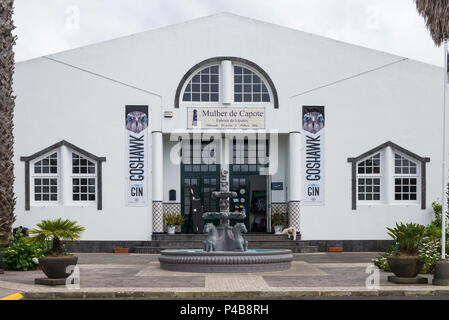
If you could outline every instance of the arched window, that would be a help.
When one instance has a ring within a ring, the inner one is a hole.
[[[254,72],[249,69],[239,65],[234,65],[234,102],[270,102],[270,95],[267,87],[263,80]]]
[[[253,62],[241,58],[231,57],[218,57],[209,59],[199,63],[190,69],[184,76],[178,86],[176,93],[174,107],[178,108],[180,103],[205,102],[212,102],[216,105],[222,104],[227,105],[234,103],[250,103],[273,106],[278,109],[278,99],[277,92],[272,81],[266,72]]]
[[[190,80],[186,86],[183,95],[183,102],[219,102],[219,65],[215,65],[203,69],[197,72]]]

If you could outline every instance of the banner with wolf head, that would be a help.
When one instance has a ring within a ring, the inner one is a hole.
[[[324,148],[325,126],[325,119],[324,106],[303,106],[302,111],[302,152],[303,156],[302,162],[303,188],[302,205],[324,205]]]
[[[148,142],[148,126],[149,122],[148,115],[148,106],[126,106],[125,111],[125,125],[126,135],[125,152],[126,156],[125,160],[126,198],[126,206],[148,206],[148,179],[149,175],[148,164],[148,154],[147,150]]]

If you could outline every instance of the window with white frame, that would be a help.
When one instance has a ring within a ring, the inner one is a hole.
[[[234,69],[234,102],[270,102],[270,95],[267,87],[261,78],[256,73],[249,69],[235,64]]]
[[[98,157],[73,145],[64,140],[29,156],[23,156],[19,158],[25,162],[25,210],[30,210],[31,205],[35,206],[58,205],[77,205],[75,204],[90,206],[96,204],[98,210],[102,210],[102,185],[101,181],[102,163],[107,159],[104,157]]]
[[[178,87],[176,95],[175,108],[179,107],[179,103],[204,102],[211,102],[227,104],[232,102],[237,103],[256,103],[268,105],[269,104],[278,109],[278,103],[277,94],[271,80],[268,76],[260,67],[249,61],[242,59],[232,58],[222,60],[206,61],[200,68],[189,70]]]
[[[188,102],[219,102],[219,65],[214,65],[203,69],[196,73],[191,79],[186,86],[183,96],[183,101]]]
[[[83,201],[95,201],[96,197],[96,167],[95,163],[73,152],[72,153],[72,174],[71,178],[72,182],[72,200],[76,202]]]
[[[418,184],[419,172],[417,163],[396,152],[394,154],[394,199],[397,201],[417,201],[418,197]]]
[[[359,201],[381,201],[381,157],[380,153],[376,153],[376,154],[362,161],[357,164],[357,197]]]
[[[427,157],[422,157],[392,142],[388,141],[356,157],[347,158],[352,165],[352,173],[351,186],[352,194],[351,201],[353,210],[357,209],[357,203],[362,204],[402,204],[407,205],[420,204],[422,210],[426,209],[426,164],[431,159]]]
[[[59,179],[58,170],[58,152],[52,152],[52,153],[41,158],[34,162],[32,166],[32,175],[31,182],[32,180],[33,199],[35,202],[42,203],[56,203],[58,200],[58,183]]]

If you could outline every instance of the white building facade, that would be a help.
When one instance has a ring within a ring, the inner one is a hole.
[[[271,216],[279,211],[287,214],[289,226],[294,226],[305,240],[365,240],[388,239],[385,228],[397,222],[429,223],[433,216],[431,203],[441,197],[442,121],[443,88],[441,84],[441,68],[389,54],[230,14],[221,14],[34,59],[16,64],[14,87],[16,97],[15,122],[15,160],[16,226],[34,227],[40,220],[61,217],[77,221],[86,228],[82,240],[150,240],[152,234],[166,232],[162,217],[164,213],[190,214],[189,186],[198,186],[204,210],[218,210],[217,201],[211,198],[211,191],[219,189],[220,170],[227,169],[230,189],[239,193],[238,197],[231,200],[231,210],[246,211],[249,232],[271,232]],[[313,137],[319,122],[323,121],[319,150],[310,149],[306,137]],[[191,225],[182,227],[181,232],[190,232]],[[313,122],[311,132],[304,126]],[[137,142],[129,141],[132,134]]]

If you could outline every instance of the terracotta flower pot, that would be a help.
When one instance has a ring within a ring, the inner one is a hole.
[[[418,256],[408,256],[394,255],[387,258],[387,261],[393,273],[398,277],[407,277],[412,278],[417,276],[423,267],[423,263],[419,262]]]
[[[129,248],[114,248],[114,253],[129,253]]]
[[[39,263],[39,266],[46,276],[51,279],[59,279],[66,278],[72,273],[67,273],[67,267],[73,265],[77,265],[78,256],[69,255],[67,256],[51,256],[43,257],[38,259]]]

